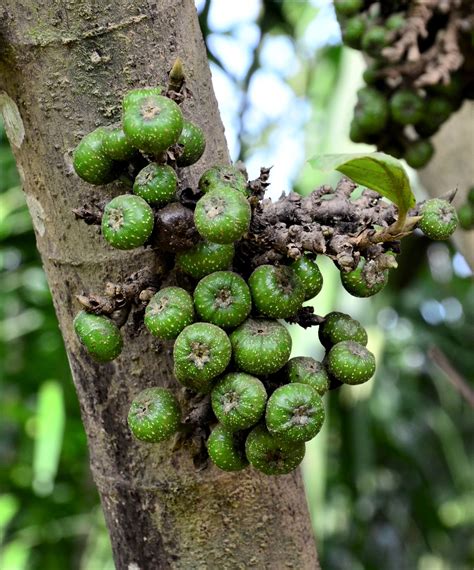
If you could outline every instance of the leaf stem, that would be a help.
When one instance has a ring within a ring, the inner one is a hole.
[[[362,249],[376,243],[380,243],[398,240],[412,233],[421,217],[419,216],[408,216],[406,211],[401,213],[401,214],[395,223],[388,227],[378,232],[371,234],[365,232],[361,235],[359,237],[356,244]]]

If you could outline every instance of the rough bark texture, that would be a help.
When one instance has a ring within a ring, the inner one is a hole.
[[[460,111],[456,113],[452,117],[433,138],[436,152],[432,160],[424,170],[420,171],[420,178],[430,196],[437,197],[457,188],[458,192],[454,204],[458,207],[466,201],[467,192],[474,184],[474,138],[473,134],[474,116],[474,102],[466,101]],[[454,235],[454,241],[466,259],[470,266],[474,271],[474,230],[466,231],[458,229]]]
[[[157,344],[148,334],[134,335],[131,326],[124,327],[125,350],[116,362],[98,366],[89,359],[72,332],[72,318],[79,308],[74,296],[101,290],[106,281],[119,282],[132,272],[156,263],[150,251],[121,252],[107,247],[95,228],[75,219],[71,211],[89,201],[94,192],[108,198],[123,191],[118,184],[96,189],[80,181],[72,172],[71,151],[83,135],[99,125],[111,123],[119,117],[121,96],[128,88],[163,83],[177,54],[185,61],[188,86],[195,96],[184,104],[184,113],[204,128],[208,143],[206,153],[190,176],[195,177],[210,163],[227,162],[228,156],[194,6],[191,0],[118,0],[113,3],[78,0],[36,2],[32,0],[4,0],[0,13],[0,89],[0,101],[34,223],[38,243],[73,372],[90,449],[91,468],[100,493],[118,569],[278,568],[313,569],[318,566],[299,473],[279,478],[263,478],[252,470],[232,476],[212,468],[196,471],[188,448],[172,452],[170,444],[146,445],[133,441],[125,424],[130,399],[144,387],[158,385],[177,387],[171,375],[170,344]]]

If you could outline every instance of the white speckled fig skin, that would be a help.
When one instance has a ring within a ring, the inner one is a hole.
[[[172,392],[164,388],[158,387],[144,389],[132,402],[128,416],[128,422],[130,429],[137,440],[153,443],[161,442],[169,438],[178,431],[181,420],[181,410],[178,402]]]
[[[243,278],[236,273],[228,271],[219,271],[211,274],[203,278],[197,285],[194,291],[194,301],[197,312],[201,319],[224,328],[234,328],[243,322],[247,317],[251,310],[251,298],[248,286]]]
[[[120,124],[116,124],[104,127],[103,144],[104,153],[110,158],[117,161],[126,161],[130,160],[136,156],[137,150],[126,136]]]
[[[204,134],[201,128],[190,121],[184,120],[182,131],[177,143],[183,146],[182,154],[177,158],[177,165],[181,167],[192,165],[200,159],[205,149],[205,139]]]
[[[334,345],[341,341],[352,340],[366,346],[368,341],[367,333],[358,320],[354,319],[349,315],[344,313],[334,311],[327,314],[323,323],[320,324],[318,332],[319,339],[321,343],[326,349],[330,349]]]
[[[327,356],[327,362],[328,372],[338,380],[346,384],[355,385],[363,383],[369,380],[375,372],[376,366],[374,355],[365,347],[358,343],[353,341],[342,341],[332,347]]]
[[[418,226],[428,238],[435,240],[444,240],[449,238],[457,227],[458,221],[456,210],[453,205],[445,200],[436,198],[427,201],[423,206],[421,210],[422,217]]]
[[[151,204],[163,206],[174,200],[178,182],[178,178],[176,173],[172,167],[168,165],[162,165],[155,163],[150,163],[138,173],[133,185],[133,191],[135,195],[139,196]]]
[[[323,284],[323,277],[317,263],[311,259],[307,255],[303,255],[296,261],[291,264],[291,267],[297,276],[303,283],[305,290],[304,300],[309,300],[318,295],[322,288]]]
[[[195,323],[185,328],[176,339],[173,350],[174,364],[180,379],[205,382],[215,378],[224,372],[230,362],[232,350],[229,338],[223,330],[213,324],[205,323]]]
[[[321,397],[314,388],[306,384],[298,383],[292,383],[279,387],[270,397],[267,404],[265,419],[269,432],[280,439],[290,442],[309,441],[318,434],[323,424],[325,415],[324,407]]]
[[[237,434],[227,429],[223,425],[218,424],[211,433],[207,441],[207,447],[209,455],[214,464],[222,470],[227,471],[239,471],[247,467],[249,463],[245,455],[245,441],[241,434]]]
[[[79,339],[92,357],[99,362],[107,362],[113,360],[121,353],[123,345],[122,337],[116,324],[110,319],[102,315],[96,315],[81,311],[76,316],[74,320],[74,329]]]
[[[362,273],[364,267],[365,261],[361,261],[355,270],[347,273],[340,272],[341,283],[348,293],[356,297],[363,298],[373,296],[382,290],[388,282],[389,273],[388,269],[380,273],[378,282],[370,285],[366,282]]]
[[[133,91],[124,96],[122,122],[125,134],[134,146],[146,152],[157,155],[163,152],[178,141],[183,127],[183,117],[179,106],[169,98],[150,92],[140,94]],[[153,91],[151,90],[138,90],[142,91]]]
[[[190,378],[186,371],[181,368],[177,368],[175,364],[173,367],[173,373],[176,380],[183,386],[194,392],[202,394],[209,394],[212,390],[216,382],[216,378],[205,379],[199,378]]]
[[[144,323],[148,330],[155,336],[163,340],[168,340],[175,339],[184,328],[194,322],[194,307],[191,295],[184,289],[177,287],[167,287],[157,292],[151,299],[145,310]]]
[[[293,383],[295,382],[309,385],[317,391],[319,395],[323,395],[329,388],[329,380],[327,372],[322,363],[311,357],[294,357],[287,362],[286,369],[286,373],[290,382]]]
[[[105,153],[104,143],[104,139],[106,132],[105,128],[100,127],[85,136],[76,147],[73,153],[73,164],[75,172],[80,178],[93,185],[102,185],[110,182],[116,179],[120,173],[117,163]]]
[[[271,435],[265,426],[260,424],[251,431],[246,440],[246,456],[252,466],[267,475],[284,475],[294,470],[303,460],[305,453],[305,442],[299,442],[287,443]]]
[[[305,288],[302,282],[293,270],[289,267],[285,266],[261,265],[254,270],[248,281],[254,305],[257,310],[263,315],[274,318],[288,318],[294,315],[301,306],[305,298]]]
[[[120,195],[113,199],[106,205],[102,219],[102,234],[109,244],[118,249],[126,250],[135,248],[144,244],[152,233],[154,222],[154,217],[153,212],[147,202],[138,196],[128,195]]]
[[[220,379],[212,391],[211,398],[213,411],[217,418],[225,428],[231,431],[237,431],[247,429],[255,425],[264,414],[267,397],[266,389],[261,381],[257,378],[248,374],[239,372],[234,372],[226,375]]]
[[[160,96],[163,90],[161,86],[155,86],[153,87],[148,87],[135,89],[127,91],[122,101],[122,107],[125,111],[131,108],[135,107],[141,103],[145,98],[150,97]]]
[[[249,318],[233,332],[230,337],[232,343],[234,360],[238,368],[250,374],[259,375],[267,375],[276,372],[286,364],[290,356],[292,344],[291,336],[286,328],[276,320],[260,319]]]
[[[251,217],[251,209],[247,200],[243,194],[233,189],[222,187],[217,187],[204,195],[197,203],[194,214],[194,219],[196,227],[200,235],[205,239],[214,243],[229,244],[239,240],[249,229]]]
[[[214,166],[205,171],[201,176],[199,183],[199,189],[205,193],[221,187],[225,187],[233,189],[242,193],[246,196],[248,196],[247,181],[243,173],[234,166],[224,165],[220,166]]]
[[[228,269],[234,257],[234,244],[218,244],[204,241],[196,244],[194,248],[177,254],[176,261],[179,268],[186,273],[197,279],[199,279],[213,272]]]

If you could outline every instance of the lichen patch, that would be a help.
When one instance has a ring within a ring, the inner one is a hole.
[[[12,145],[18,148],[20,148],[23,142],[25,135],[24,125],[17,105],[13,99],[8,96],[6,92],[2,91],[0,93],[0,113],[2,114],[6,133],[9,140]]]

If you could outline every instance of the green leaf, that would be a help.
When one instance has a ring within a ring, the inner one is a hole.
[[[16,496],[12,494],[5,494],[0,497],[0,542],[2,544],[6,528],[9,524],[18,511],[20,507],[19,502]]]
[[[28,560],[31,550],[31,546],[20,538],[2,546],[2,549],[0,553],[0,562],[2,570],[26,570],[28,567]]]
[[[391,201],[398,206],[400,214],[405,213],[416,203],[408,177],[400,161],[386,154],[379,152],[365,154],[339,154],[318,156],[309,161],[313,167],[322,170],[337,170],[355,182],[377,192]]]
[[[33,464],[34,477],[33,484],[34,491],[40,496],[48,496],[53,490],[54,482],[59,462],[62,445],[65,419],[63,392],[60,383],[54,380],[44,382],[41,386],[38,394],[37,413],[36,418],[37,426],[34,451]]]

